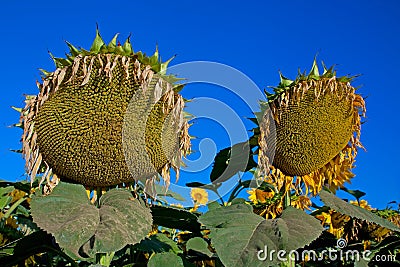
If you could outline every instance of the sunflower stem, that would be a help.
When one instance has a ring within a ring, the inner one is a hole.
[[[213,191],[216,193],[219,198],[219,200],[220,200],[222,205],[225,206],[225,203],[222,197],[218,192],[218,190]]]
[[[284,198],[284,209],[290,206],[291,204],[291,198],[290,200],[291,196],[290,191],[287,191]]]

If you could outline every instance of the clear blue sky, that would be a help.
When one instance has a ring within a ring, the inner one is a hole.
[[[0,4],[0,50],[2,54],[0,68],[2,96],[0,100],[0,149],[1,165],[0,178],[13,181],[24,179],[23,161],[19,155],[8,151],[19,146],[20,130],[6,127],[18,121],[18,114],[10,109],[10,105],[21,106],[24,93],[37,94],[35,80],[40,79],[38,68],[54,70],[54,66],[47,53],[49,49],[55,56],[63,56],[68,47],[62,41],[66,40],[89,49],[93,39],[96,21],[106,42],[118,31],[122,40],[132,33],[133,49],[152,53],[156,44],[160,47],[161,56],[165,59],[178,54],[172,65],[185,62],[199,60],[219,62],[234,67],[247,75],[262,89],[279,82],[278,69],[289,77],[295,77],[298,68],[309,69],[315,54],[328,65],[337,64],[338,74],[363,74],[355,82],[361,94],[367,97],[367,121],[362,127],[362,141],[368,152],[360,151],[357,160],[356,176],[348,187],[367,192],[367,198],[373,206],[383,208],[392,200],[400,201],[399,179],[398,174],[399,148],[397,107],[400,96],[397,79],[400,72],[400,18],[398,14],[400,5],[398,1],[238,1],[65,1],[7,1]],[[217,150],[224,148],[228,140],[218,125],[199,119],[191,132],[201,140],[206,137],[213,139]],[[210,97],[227,102],[226,90],[215,86],[191,85],[182,92],[185,97]],[[184,181],[204,179],[197,175],[185,175]],[[238,113],[241,118],[251,115],[245,110]],[[207,169],[201,176],[207,176]],[[249,130],[252,124],[246,124]]]

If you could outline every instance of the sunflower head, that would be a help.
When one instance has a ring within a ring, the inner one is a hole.
[[[173,84],[179,79],[166,75],[166,69],[170,60],[163,62],[159,59],[158,48],[152,56],[147,56],[141,52],[134,52],[129,36],[122,46],[117,41],[118,34],[106,45],[97,30],[96,35],[90,50],[79,49],[67,42],[70,51],[65,58],[56,58],[52,56],[57,69],[52,72],[43,71],[42,82],[37,82],[39,93],[26,99],[26,105],[21,114],[21,123],[24,129],[22,140],[27,171],[33,180],[37,173],[44,172],[42,179],[63,178],[92,187],[113,185],[130,182],[143,178],[155,177],[159,172],[169,184],[169,171],[171,167],[178,171],[181,157],[187,154],[191,148],[187,120],[183,114],[184,100],[179,93],[182,86]]]
[[[273,117],[273,122],[260,123],[259,154],[259,166],[265,176],[271,176],[271,169],[278,169],[280,177],[275,177],[281,180],[291,176],[293,183],[296,177],[296,187],[300,188],[304,183],[307,194],[309,190],[316,195],[324,185],[328,185],[333,191],[354,176],[351,172],[358,147],[362,147],[360,139],[361,116],[365,115],[365,104],[363,98],[357,94],[355,89],[351,84],[354,77],[346,76],[338,78],[333,67],[329,68],[324,67],[321,75],[315,59],[310,74],[300,73],[293,81],[280,74],[281,80],[278,86],[274,88],[274,93],[267,95],[269,109],[264,118]],[[268,148],[263,146],[269,137],[269,123],[274,123],[276,131],[276,148],[271,167],[264,162],[269,162],[268,153]]]

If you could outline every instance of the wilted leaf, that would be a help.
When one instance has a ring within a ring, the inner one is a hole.
[[[166,252],[164,253],[158,253],[153,255],[150,259],[147,266],[150,267],[161,267],[159,266],[166,267],[177,267],[184,266],[183,263],[182,259],[180,257],[173,253]]]
[[[26,217],[28,217],[30,214],[28,209],[21,205],[18,205],[15,211],[16,216],[17,215],[22,215]],[[18,217],[20,218],[22,216]]]
[[[267,256],[265,260],[261,260],[257,257],[261,250],[276,251],[280,249],[287,251],[300,248],[310,243],[320,235],[323,229],[318,220],[302,211],[291,207],[284,210],[281,218],[270,220],[266,220],[262,217],[254,214],[250,205],[242,204],[236,204],[226,207],[218,208],[208,212],[200,217],[199,221],[206,225],[211,230],[210,237],[219,257],[224,265],[233,267],[238,266],[266,266],[266,264],[273,264],[276,260]]]
[[[111,190],[100,198],[100,209],[90,203],[87,197],[85,189],[82,185],[64,183],[60,183],[49,196],[33,196],[31,203],[31,211],[34,222],[42,229],[52,234],[61,248],[65,250],[67,254],[81,259],[84,256],[79,254],[80,248],[84,245],[84,251],[92,256],[98,252],[109,252],[118,250],[128,244],[134,244],[140,241],[150,231],[152,222],[150,211],[140,203],[138,199],[133,199],[129,191],[123,190]]]
[[[186,249],[188,250],[192,249],[191,250],[199,252],[208,256],[209,257],[211,257],[214,253],[209,250],[208,248],[208,244],[203,238],[199,237],[195,237],[190,239],[189,239],[186,244]]]
[[[389,221],[384,219],[369,211],[358,206],[350,204],[343,200],[339,198],[333,194],[323,190],[319,194],[322,201],[325,205],[338,212],[353,217],[380,225],[394,231],[400,231],[400,228],[395,225]]]

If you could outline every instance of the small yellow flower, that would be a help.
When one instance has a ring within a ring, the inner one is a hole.
[[[193,200],[195,204],[202,205],[206,205],[208,201],[208,195],[207,191],[201,188],[192,188],[191,191],[191,197]]]

